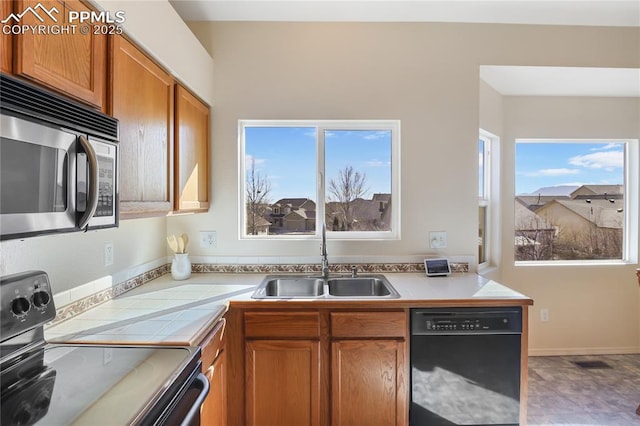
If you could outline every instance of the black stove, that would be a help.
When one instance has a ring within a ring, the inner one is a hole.
[[[4,426],[17,425],[172,425],[176,424],[193,425],[199,424],[199,408],[209,389],[208,382],[201,372],[200,351],[197,347],[89,345],[69,344],[47,344],[44,338],[43,325],[55,318],[55,308],[48,276],[43,271],[32,271],[0,278],[0,376],[1,392],[0,423]]]

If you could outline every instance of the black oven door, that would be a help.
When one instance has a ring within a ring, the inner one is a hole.
[[[50,232],[64,232],[73,231],[76,227],[76,144],[78,136],[73,133],[3,113],[0,117],[0,137],[1,141],[0,162],[0,227],[2,240],[29,236]]]
[[[150,418],[155,420],[146,424],[169,426],[177,425],[184,426],[200,426],[200,409],[209,391],[210,387],[208,380],[198,369],[194,370],[190,377],[182,387],[173,397],[169,402],[157,404],[156,409],[150,414]],[[157,414],[157,419],[154,418]]]

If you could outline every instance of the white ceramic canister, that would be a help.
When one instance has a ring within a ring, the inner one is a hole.
[[[174,258],[171,264],[171,272],[173,280],[184,280],[189,278],[191,274],[191,263],[187,253],[176,253]]]

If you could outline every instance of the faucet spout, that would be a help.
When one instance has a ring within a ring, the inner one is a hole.
[[[329,264],[327,255],[326,242],[326,226],[323,222],[322,229],[322,236],[321,257],[322,255],[321,267],[322,275],[325,279],[329,277]]]

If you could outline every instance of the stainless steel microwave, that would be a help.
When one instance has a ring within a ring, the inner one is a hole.
[[[12,239],[57,232],[68,232],[118,226],[118,123],[115,119],[83,105],[76,103],[15,78],[2,74],[0,85],[0,231],[2,240]]]

